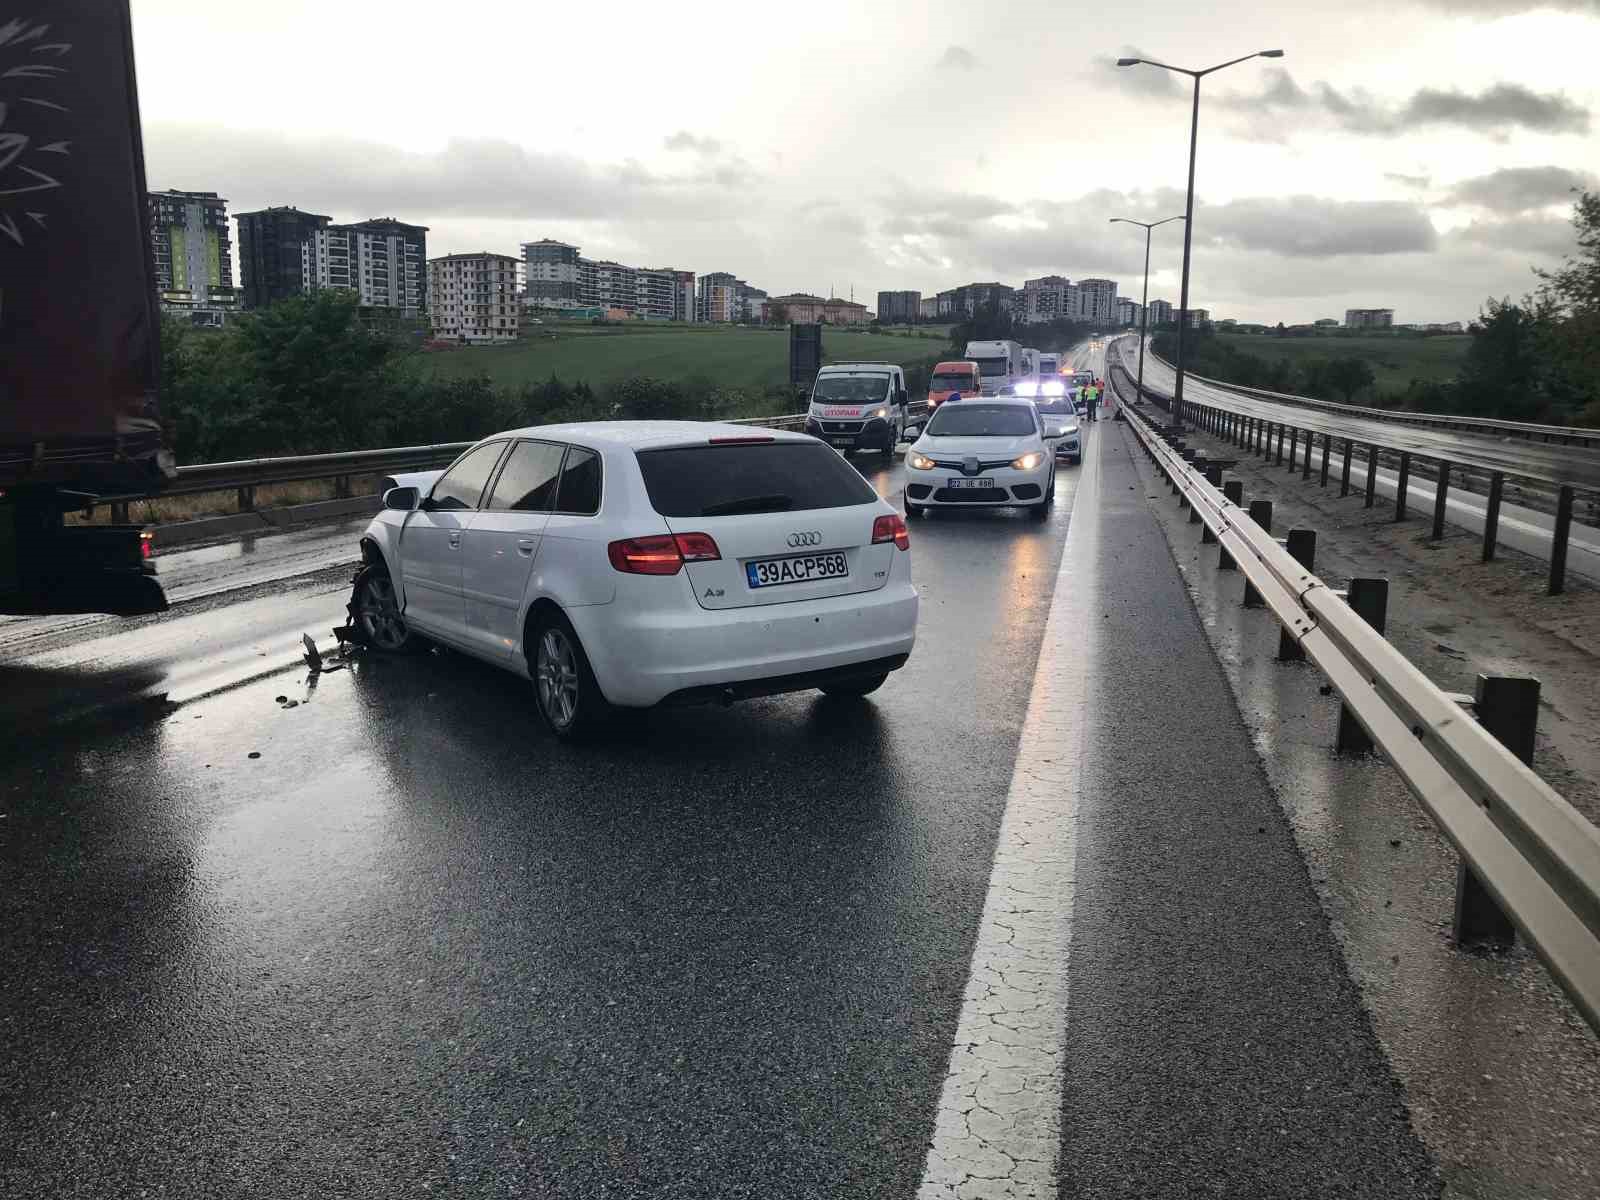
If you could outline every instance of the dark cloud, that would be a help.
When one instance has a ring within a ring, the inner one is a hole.
[[[979,64],[978,58],[967,48],[956,45],[950,45],[936,62],[935,66],[942,69],[965,70],[975,69]]]
[[[714,154],[721,150],[721,142],[714,138],[697,136],[687,131],[681,130],[664,139],[664,145],[670,151],[691,151],[704,154]]]
[[[1447,235],[1447,243],[1474,245],[1500,251],[1513,251],[1532,256],[1547,265],[1553,265],[1577,250],[1576,232],[1570,221],[1559,218],[1518,217],[1504,220],[1476,221]]]
[[[1164,69],[1143,64],[1122,68],[1116,65],[1118,58],[1149,58],[1144,51],[1132,46],[1124,46],[1118,55],[1098,56],[1095,61],[1095,70],[1105,82],[1128,95],[1159,99],[1171,99],[1190,94],[1190,87],[1181,85],[1176,75]]]
[[[425,222],[431,216],[595,220],[651,214],[690,220],[717,220],[739,204],[739,193],[752,187],[758,178],[741,160],[717,160],[678,173],[656,173],[637,163],[594,164],[570,155],[535,151],[498,139],[452,139],[441,151],[408,153],[390,145],[344,138],[290,138],[275,133],[156,122],[145,127],[148,174],[152,187],[202,187],[223,191],[235,212],[267,204],[292,204],[347,220],[384,213]]]
[[[1196,215],[1195,239],[1226,247],[1252,251],[1263,251],[1295,258],[1323,258],[1355,255],[1366,256],[1433,251],[1439,238],[1423,210],[1414,204],[1391,202],[1340,201],[1310,196],[1284,197],[1243,198],[1220,206],[1204,206]]]
[[[1520,213],[1573,201],[1573,190],[1595,186],[1594,177],[1559,166],[1507,168],[1461,181],[1452,187],[1448,199],[1452,202],[1510,214]]]
[[[1302,88],[1285,69],[1272,69],[1263,87],[1255,92],[1224,92],[1216,101],[1222,108],[1258,119],[1316,117],[1348,132],[1367,135],[1393,136],[1428,127],[1451,126],[1498,136],[1514,129],[1551,134],[1586,133],[1590,122],[1589,111],[1560,92],[1541,93],[1516,83],[1496,83],[1477,95],[1457,90],[1421,89],[1401,103],[1386,101],[1362,90],[1340,91],[1324,81]]]

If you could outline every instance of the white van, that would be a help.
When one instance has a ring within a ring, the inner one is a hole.
[[[968,341],[962,358],[978,363],[980,374],[980,385],[983,396],[998,395],[1024,375],[1023,349],[1018,342],[1008,340]]]
[[[823,366],[815,379],[805,424],[805,432],[830,444],[848,456],[854,450],[876,449],[890,458],[905,432],[907,395],[903,370],[899,365],[886,362],[850,362]]]

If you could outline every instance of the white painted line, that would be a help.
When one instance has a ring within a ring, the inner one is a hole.
[[[1095,591],[1099,454],[1085,455],[1001,826],[960,1017],[918,1196],[920,1200],[1002,1200],[1056,1196],[1067,1005],[1067,972],[1075,889],[1077,788],[1089,727],[1086,647],[1099,630],[1085,615]]]

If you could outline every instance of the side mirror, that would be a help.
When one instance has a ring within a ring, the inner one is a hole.
[[[905,426],[902,439],[908,443],[913,442],[921,436],[922,428],[921,424],[909,424]]]
[[[411,511],[417,509],[421,501],[420,489],[413,486],[393,487],[383,494],[383,507],[388,510]]]

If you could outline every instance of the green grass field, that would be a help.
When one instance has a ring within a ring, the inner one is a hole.
[[[1455,379],[1471,340],[1470,335],[1443,335],[1425,338],[1385,336],[1343,336],[1292,338],[1255,334],[1218,334],[1226,344],[1264,359],[1282,358],[1299,365],[1310,359],[1354,356],[1364,358],[1372,365],[1379,390],[1402,390],[1413,379],[1442,382]]]
[[[442,378],[487,374],[495,384],[510,387],[542,381],[554,374],[566,382],[586,381],[594,388],[634,376],[683,381],[707,377],[722,386],[758,395],[767,388],[787,382],[788,331],[718,326],[608,328],[580,326],[553,326],[515,344],[430,352],[424,364]],[[904,366],[933,363],[943,357],[944,338],[852,332],[830,327],[822,331],[825,362],[861,360],[891,361]]]

